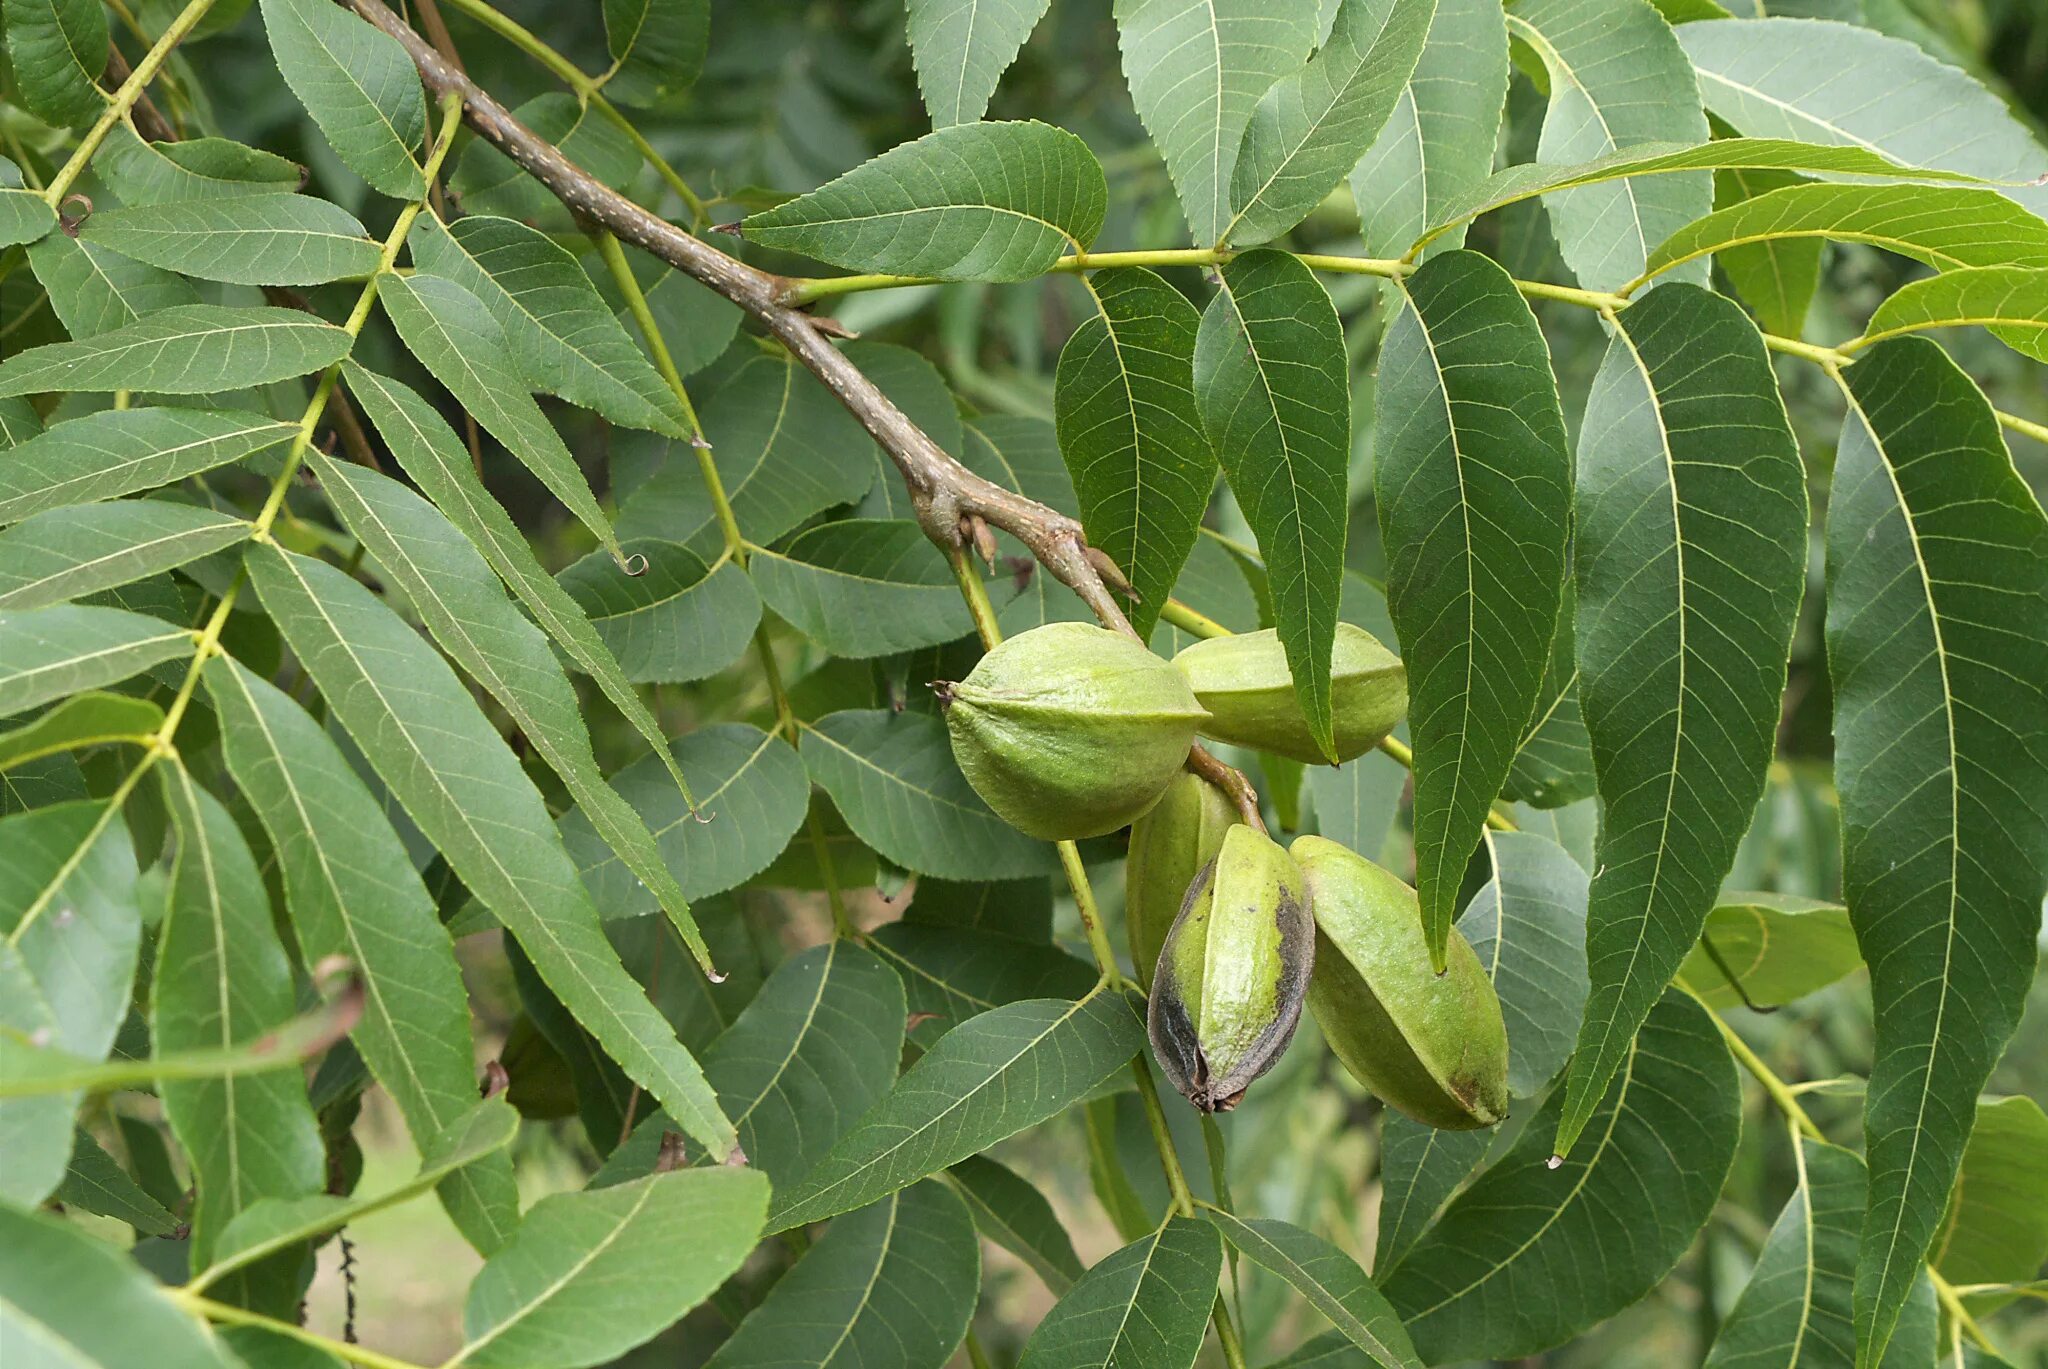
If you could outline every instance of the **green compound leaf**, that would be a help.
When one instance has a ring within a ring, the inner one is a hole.
[[[18,442],[0,465],[0,524],[14,522],[44,510],[108,499],[170,483],[278,445],[292,438],[299,425],[248,412],[162,408],[106,410],[61,423]]]
[[[572,1369],[608,1362],[666,1329],[713,1292],[737,1269],[759,1239],[770,1186],[765,1175],[739,1168],[717,1167],[657,1174],[625,1185],[546,1196],[529,1211],[511,1241],[488,1261],[471,1285],[462,1321],[466,1340],[455,1361],[481,1369]]]
[[[0,880],[0,920],[8,947],[6,968],[25,1005],[8,1016],[39,1019],[21,1031],[49,1026],[52,1045],[94,1062],[105,1058],[113,1046],[131,999],[141,937],[133,847],[126,823],[101,800],[79,800],[8,815],[0,825],[10,856]]]
[[[455,281],[432,275],[399,276],[387,273],[381,279],[377,298],[407,347],[485,429],[500,440],[590,531],[615,560],[624,560],[610,523],[598,505],[583,474],[563,440],[533,399],[523,375],[513,369],[514,361],[502,328],[478,298]]]
[[[1572,460],[1547,347],[1534,316],[1504,269],[1477,253],[1461,251],[1434,258],[1400,285],[1402,304],[1383,345],[1377,402],[1382,419],[1376,441],[1375,499],[1389,564],[1387,601],[1408,668],[1409,720],[1415,759],[1416,884],[1432,958],[1441,959],[1457,909],[1463,872],[1534,716],[1559,615],[1572,513]]]
[[[1138,1365],[1150,1369],[1190,1369],[1200,1351],[1223,1263],[1223,1249],[1215,1227],[1194,1218],[1175,1216],[1150,1234],[1110,1255],[1089,1269],[1043,1320],[1025,1346],[1019,1369],[1062,1369],[1066,1366]]]
[[[997,817],[971,788],[954,759],[944,722],[931,714],[882,710],[847,710],[828,715],[806,728],[800,750],[813,781],[829,795],[860,840],[903,868],[951,879],[1008,879],[1057,871],[1057,856],[1050,844],[1030,839]]]
[[[398,200],[413,201],[425,197],[425,179],[414,155],[426,132],[426,113],[419,75],[401,45],[374,26],[322,0],[261,0],[262,18],[281,74],[343,161],[375,189]]]
[[[0,609],[29,609],[82,597],[166,571],[247,539],[251,526],[247,521],[189,505],[146,498],[46,510],[0,533]]]
[[[565,786],[593,827],[655,896],[702,966],[710,968],[710,955],[681,890],[660,857],[653,838],[630,805],[607,785],[599,768],[577,696],[547,638],[511,601],[473,545],[433,506],[400,483],[363,468],[335,461],[316,451],[309,454],[331,506],[410,601],[435,639],[507,712]]]
[[[1708,108],[1745,134],[1860,148],[1912,165],[1941,168],[2010,183],[2004,193],[2039,214],[2048,214],[2048,188],[2030,184],[2048,170],[2048,153],[1998,97],[1971,76],[1932,57],[1912,41],[1844,23],[1777,17],[1682,25],[1677,31]]]
[[[174,142],[145,142],[124,124],[117,124],[110,132],[94,162],[94,172],[108,182],[125,205],[134,205],[295,192],[306,180],[307,168],[279,156],[220,137],[196,137]]]
[[[1128,611],[1138,635],[1147,637],[1194,546],[1216,480],[1217,460],[1202,427],[1193,391],[1193,360],[1200,315],[1179,291],[1144,268],[1112,268],[1085,277],[1098,311],[1076,328],[1061,351],[1053,399],[1059,445],[1091,544],[1110,555],[1137,593]]]
[[[888,655],[941,644],[971,635],[974,629],[950,565],[938,555],[917,523],[904,519],[847,519],[822,525],[797,537],[783,551],[760,551],[749,560],[748,571],[767,606],[834,656],[856,658]]]
[[[693,815],[662,759],[646,755],[612,776],[613,787],[631,803],[654,834],[662,856],[689,898],[700,899],[738,886],[769,866],[800,828],[807,810],[808,784],[802,762],[784,739],[739,722],[702,726],[668,744],[669,763],[687,777],[705,820]],[[656,911],[655,897],[598,835],[579,808],[559,820],[564,840],[596,902],[608,921]],[[470,920],[460,916],[454,925],[467,931]]]
[[[628,1075],[648,1090],[692,1136],[722,1156],[734,1137],[697,1065],[622,965],[601,931],[598,916],[534,786],[453,672],[413,630],[359,584],[330,567],[263,545],[246,558],[251,579],[284,638],[316,681],[333,712],[422,830],[513,934],[547,983]]]
[[[17,188],[0,189],[0,246],[8,247],[35,242],[44,237],[57,225],[55,212],[41,195],[33,191]]]
[[[1849,1150],[1801,1137],[1796,1142],[1797,1187],[1772,1228],[1749,1279],[1723,1321],[1705,1363],[1707,1369],[1852,1369],[1856,1347],[1851,1311],[1857,1235],[1865,1208],[1866,1172],[1862,1159]],[[1886,1369],[1925,1365],[1933,1361],[1936,1330],[1932,1284],[1921,1274],[1901,1332],[1884,1361]]]
[[[667,756],[666,738],[651,713],[572,596],[543,569],[525,537],[485,487],[466,450],[439,414],[416,393],[392,380],[352,365],[346,371],[352,391],[407,473],[478,549],[492,568],[579,669],[589,676],[655,753]],[[684,786],[680,769],[670,769],[677,787]]]
[[[56,1201],[69,1207],[115,1218],[132,1226],[139,1236],[168,1236],[179,1226],[178,1219],[138,1185],[87,1131],[77,1129],[69,1169],[54,1196]]]
[[[231,1369],[242,1364],[206,1327],[166,1297],[166,1290],[122,1251],[85,1233],[78,1225],[55,1216],[0,1206],[0,1340],[25,1364],[71,1365],[77,1369],[121,1369],[143,1363],[167,1369]]]
[[[220,720],[226,766],[269,837],[299,949],[311,960],[347,956],[364,986],[364,1011],[351,1039],[371,1073],[388,1091],[421,1148],[473,1108],[476,1084],[465,991],[453,947],[391,824],[328,733],[288,696],[231,659],[210,666],[203,679]],[[485,1254],[498,1248],[518,1224],[518,1196],[508,1159],[471,1165],[441,1185],[441,1199],[465,1238]]]
[[[908,37],[921,91],[935,129],[980,120],[1001,77],[1049,7],[1051,0],[908,0]]]
[[[957,1163],[947,1173],[972,1214],[977,1230],[1028,1264],[1056,1297],[1063,1297],[1084,1272],[1067,1233],[1049,1202],[1037,1188],[1004,1165],[979,1155]]]
[[[158,970],[150,997],[150,1036],[154,1051],[227,1050],[250,1045],[291,1019],[295,1005],[292,975],[256,862],[225,807],[198,787],[182,763],[161,772],[178,839],[178,853],[156,950]],[[220,1235],[235,1218],[261,1199],[295,1199],[321,1192],[326,1176],[324,1147],[302,1076],[293,1070],[161,1084],[164,1111],[191,1165],[195,1195],[191,1216],[191,1259],[200,1268],[211,1262]],[[243,1269],[222,1285],[219,1297],[275,1315],[297,1302],[297,1258],[288,1256]]]
[[[1620,0],[1595,6],[1572,0],[1521,0],[1509,13],[1509,32],[1535,49],[1550,79],[1550,99],[1537,152],[1538,163],[1578,164],[1649,143],[1704,143],[1709,133],[1685,55],[1668,24],[1646,0]],[[1545,205],[1559,248],[1581,286],[1611,291],[1641,273],[1653,247],[1709,210],[1712,200],[1711,177],[1700,171],[1588,184],[1550,194]],[[1690,274],[1705,280],[1703,268]]]
[[[1575,634],[1576,594],[1569,580],[1563,588],[1556,630],[1550,645],[1535,714],[1517,752],[1501,796],[1542,809],[1559,808],[1594,796],[1597,780],[1591,747],[1581,710]]]
[[[190,654],[194,632],[153,617],[112,608],[64,604],[30,610],[0,610],[0,718],[21,713],[51,700],[120,681],[173,656]]]
[[[1231,215],[1230,193],[1234,168],[1246,128],[1263,95],[1280,79],[1299,69],[1319,40],[1317,13],[1306,5],[1273,6],[1260,0],[1127,0],[1115,7],[1125,74],[1136,111],[1163,156],[1196,243],[1207,246],[1220,240]]]
[[[79,230],[82,239],[160,268],[201,279],[248,285],[312,285],[349,277],[365,277],[377,271],[382,251],[360,222],[336,205],[310,196],[284,194],[147,204],[93,214]]]
[[[1737,304],[1691,285],[1661,286],[1624,313],[1589,399],[1578,452],[1577,629],[1581,707],[1592,742],[1604,812],[1588,917],[1587,952],[1592,989],[1568,1079],[1557,1152],[1567,1154],[1626,1053],[1630,1039],[1695,941],[1753,814],[1771,757],[1792,631],[1805,584],[1807,509],[1804,473],[1762,338]]]
[[[913,1041],[926,1050],[948,1031],[979,1014],[1004,1004],[1030,998],[1075,997],[1085,994],[1099,976],[1098,969],[1060,949],[977,928],[922,925],[906,921],[878,928],[872,946],[902,978],[910,1011],[924,1019],[909,1032]]]
[[[1368,255],[1398,258],[1431,226],[1444,221],[1455,203],[1488,179],[1508,87],[1508,40],[1501,6],[1489,0],[1439,0],[1416,69],[1397,99],[1392,114],[1349,178],[1362,220],[1361,232]]]
[[[1231,216],[1219,238],[1236,245],[1268,242],[1302,221],[1344,178],[1376,140],[1417,65],[1435,10],[1434,0],[1341,0],[1329,37],[1303,68],[1286,76],[1263,94],[1247,124],[1230,179]]]
[[[1825,243],[1817,239],[1780,239],[1729,248],[1719,254],[1719,264],[1738,294],[1755,312],[1764,331],[1792,337],[1800,336],[1820,279]],[[1715,174],[1715,206],[1716,211],[1769,192],[1799,183],[1799,177],[1786,170],[1728,169]]]
[[[477,297],[499,324],[528,385],[597,412],[613,422],[680,437],[687,431],[687,420],[676,397],[637,346],[569,251],[536,229],[507,218],[472,214],[444,227],[433,215],[421,214],[408,240],[416,263],[422,270],[454,280]]]
[[[163,721],[163,707],[151,700],[115,693],[93,691],[71,696],[36,716],[33,721],[0,733],[0,772],[60,752],[120,742],[146,743]]]
[[[1728,248],[1773,241],[1821,239],[1867,243],[1920,260],[1940,270],[1976,266],[2048,267],[2048,224],[1993,190],[1951,186],[1801,184],[1766,192],[1696,220],[1667,238],[1648,259],[1644,279]]]
[[[1241,1219],[1217,1208],[1204,1213],[1236,1251],[1281,1277],[1383,1369],[1420,1369],[1421,1362],[1399,1318],[1353,1259],[1329,1242],[1290,1223],[1267,1219]]]
[[[904,992],[896,976],[873,952],[840,938],[783,961],[733,1024],[705,1051],[705,1069],[736,1126],[749,1164],[767,1173],[779,1188],[794,1186],[895,1082],[903,1046]]]
[[[1497,1129],[1453,1131],[1427,1126],[1389,1108],[1381,1113],[1381,1156],[1379,1177],[1382,1193],[1373,1268],[1384,1282],[1424,1234],[1449,1199],[1480,1164],[1497,1138]]]
[[[47,123],[60,126],[81,125],[91,121],[104,107],[105,97],[97,83],[105,67],[110,35],[105,10],[96,0],[6,0],[0,8],[0,33],[4,33],[16,96],[28,112]]]
[[[1536,1097],[1566,1063],[1579,1027],[1588,989],[1584,946],[1589,875],[1558,843],[1530,832],[1488,832],[1484,840],[1494,876],[1474,896],[1459,925],[1496,988],[1508,1032],[1510,1093],[1516,1098]]]
[[[1100,166],[1082,141],[1069,132],[1035,121],[958,124],[890,150],[807,195],[742,221],[747,239],[855,270],[962,280],[1019,281],[1044,273],[1065,251],[1083,251],[1092,243],[1106,212],[1107,188]]]
[[[1908,283],[1888,297],[1873,315],[1865,334],[1866,342],[1929,329],[1976,325],[1987,327],[2010,346],[2035,360],[2048,361],[2048,268],[2000,265],[1949,270],[1939,275]]]
[[[1712,170],[1786,171],[1813,174],[1942,181],[1971,181],[1969,175],[1901,164],[1898,160],[1861,147],[1827,147],[1779,138],[1730,137],[1707,142],[1646,142],[1575,164],[1523,163],[1506,167],[1451,197],[1415,245],[1422,246],[1486,213],[1545,193],[1629,179]]]
[[[1828,522],[1828,652],[1835,699],[1836,776],[1841,799],[1844,895],[1870,975],[1877,1034],[1864,1120],[1871,1189],[1856,1274],[1858,1364],[1880,1357],[1943,1213],[1970,1129],[1975,1099],[2016,1025],[2035,963],[2041,889],[2048,871],[2048,751],[2038,724],[2048,713],[2048,641],[2014,629],[2017,606],[2048,603],[2048,522],[2015,471],[1985,397],[1932,341],[1906,337],[1878,345],[1844,375],[1852,403],[1838,455]]]
[[[922,1057],[797,1186],[780,1195],[769,1225],[777,1231],[864,1206],[1066,1109],[1124,1065],[1143,1047],[1143,1028],[1129,998],[1103,990],[1077,1002],[1053,999],[1027,1000],[984,1013],[952,1031]]]
[[[45,288],[52,309],[73,340],[83,340],[120,328],[162,308],[200,303],[198,292],[191,282],[162,268],[124,255],[101,244],[60,232],[49,234],[27,249],[28,263]]]
[[[1268,249],[1238,255],[1221,270],[1221,289],[1204,313],[1193,358],[1196,393],[1203,424],[1267,564],[1274,619],[1311,734],[1326,753],[1333,749],[1330,682],[1331,656],[1341,591],[1348,502],[1346,484],[1350,439],[1348,368],[1341,326],[1329,296],[1307,267],[1290,254]]]
[[[557,578],[628,681],[685,682],[713,675],[729,666],[751,646],[761,615],[761,596],[748,572],[729,559],[714,570],[688,548],[651,538],[632,538],[621,545],[629,558],[644,558],[645,570],[628,576],[609,555],[596,551],[565,568]]]
[[[2023,1096],[1978,1100],[1976,1120],[1930,1262],[1951,1284],[2024,1283],[2035,1276],[2048,1255],[2048,1117],[2033,1099]],[[1971,1300],[1996,1306],[2006,1300],[2001,1294]]]
[[[295,378],[321,369],[347,355],[352,339],[343,329],[295,309],[191,304],[164,309],[91,339],[32,347],[0,364],[0,397],[41,393],[128,390],[178,394],[220,393]]]
[[[419,1169],[411,1179],[376,1194],[343,1196],[323,1194],[294,1199],[262,1198],[236,1216],[217,1241],[213,1265],[196,1274],[196,1281],[210,1284],[225,1273],[405,1201],[429,1189],[464,1168],[501,1151],[511,1143],[519,1127],[519,1114],[502,1097],[495,1097],[474,1105],[442,1134],[425,1137]]]
[[[873,464],[853,456],[871,449],[865,431],[810,372],[787,353],[767,354],[748,345],[750,352],[702,403],[701,417],[736,521],[749,540],[769,545],[828,508],[858,501],[874,482]],[[660,462],[652,475],[623,502],[619,526],[621,536],[654,538],[685,544],[708,563],[723,551],[722,539],[697,454],[684,443],[637,439],[659,449]],[[636,439],[621,434],[621,444]]]
[[[1552,1169],[1550,1139],[1565,1098],[1557,1089],[1504,1155],[1459,1195],[1381,1285],[1428,1363],[1517,1358],[1557,1345],[1641,1299],[1679,1261],[1707,1220],[1732,1162],[1740,1130],[1740,1095],[1734,1065],[1704,1009],[1672,992],[1651,1013],[1597,1109],[1585,1144]]]
[[[881,1363],[912,1369],[942,1369],[966,1333],[979,1290],[981,1269],[974,1225],[961,1199],[942,1183],[925,1181],[836,1220],[709,1360],[706,1369],[761,1369],[802,1363],[834,1369]]]

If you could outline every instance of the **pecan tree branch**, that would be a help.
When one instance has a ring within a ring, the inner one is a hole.
[[[402,44],[432,95],[459,94],[469,126],[552,192],[570,211],[671,264],[742,308],[775,336],[855,417],[895,463],[908,489],[919,521],[928,537],[949,554],[967,544],[975,519],[1010,533],[1055,577],[1075,591],[1104,625],[1128,633],[1132,630],[1109,585],[1125,586],[1120,572],[1100,550],[1088,546],[1079,521],[976,475],[948,454],[901,411],[832,342],[828,322],[782,302],[785,281],[726,254],[654,214],[585,173],[459,71],[380,0],[336,0]]]

